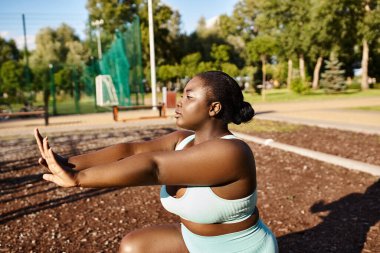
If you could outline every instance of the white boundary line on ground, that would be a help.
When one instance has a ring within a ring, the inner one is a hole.
[[[285,144],[273,141],[272,139],[264,139],[241,133],[237,132],[232,133],[239,138],[259,144],[264,145],[286,151],[294,153],[317,160],[336,165],[349,169],[354,170],[365,172],[371,174],[375,176],[380,176],[380,166],[370,164],[336,156],[320,152],[310,150]]]

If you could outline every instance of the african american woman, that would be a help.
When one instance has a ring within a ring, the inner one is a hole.
[[[208,71],[197,75],[186,84],[182,98],[177,104],[175,116],[177,126],[182,129],[153,140],[140,142],[121,143],[87,154],[65,158],[53,152],[49,146],[47,138],[43,138],[36,128],[35,135],[42,157],[38,162],[49,169],[49,173],[42,175],[44,179],[63,187],[89,187],[96,188],[121,186],[125,187],[149,185],[161,185],[160,197],[163,207],[170,212],[180,216],[181,223],[149,227],[131,232],[122,239],[119,251],[124,253],[129,252],[157,253],[184,252],[198,253],[249,252],[279,252],[275,236],[259,217],[259,212],[256,206],[257,194],[256,168],[253,153],[247,144],[233,135],[228,128],[229,123],[239,124],[251,120],[255,113],[250,104],[244,101],[242,92],[236,81],[224,72],[218,71]]]

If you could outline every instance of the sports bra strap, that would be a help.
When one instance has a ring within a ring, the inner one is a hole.
[[[188,144],[192,141],[194,140],[195,136],[195,134],[191,135],[182,140],[180,143],[178,143],[175,149],[177,152],[177,150],[181,150]],[[236,136],[231,134],[232,135],[226,135],[219,138],[226,139],[239,139]]]
[[[180,143],[178,143],[175,149],[176,150],[181,150],[189,143],[195,138],[195,134],[194,134],[192,135],[191,135],[182,140]]]
[[[237,136],[230,134],[232,135],[226,135],[220,138],[225,139],[238,139],[238,137],[235,137]]]

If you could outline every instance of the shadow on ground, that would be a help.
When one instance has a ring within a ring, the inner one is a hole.
[[[361,253],[370,227],[375,225],[380,219],[380,180],[369,187],[363,194],[359,193],[354,193],[347,195],[336,201],[331,203],[325,203],[322,201],[316,203],[309,209],[313,213],[317,213],[329,210],[329,214],[321,217],[323,221],[315,227],[302,231],[285,235],[278,238],[280,252],[299,253],[307,252],[310,253],[315,252],[354,253]]]

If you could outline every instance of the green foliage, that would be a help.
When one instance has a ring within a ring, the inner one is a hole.
[[[15,60],[15,61],[19,60],[20,56],[20,53],[18,49],[14,40],[10,40],[8,41],[0,37],[0,67],[5,62],[11,60]]]
[[[160,67],[159,65],[157,72],[157,76],[158,80],[160,80],[164,82],[170,81],[174,81],[175,79],[180,77],[180,67],[176,65],[161,65]]]
[[[239,74],[239,70],[235,64],[229,63],[222,63],[221,66],[221,70],[226,73],[233,77],[237,77]]]
[[[21,87],[22,89],[23,79],[23,67],[17,62],[13,60],[8,60],[1,65],[0,74],[1,81],[0,86],[0,93],[7,93],[9,97],[14,98],[21,96],[23,95],[20,91]]]
[[[217,68],[220,68],[222,63],[225,63],[229,61],[229,51],[231,48],[227,45],[223,45],[225,44],[220,45],[212,44],[211,53],[212,54],[210,54],[213,59],[215,59],[215,64]]]
[[[63,68],[55,72],[54,75],[55,84],[57,88],[57,92],[59,92],[61,90],[66,92],[72,94],[73,88],[72,78],[73,76],[72,69],[69,68],[69,66],[64,66]]]
[[[4,92],[10,95],[15,95],[17,90],[17,89],[21,87],[22,77],[22,71],[20,66],[18,62],[20,54],[18,49],[14,40],[10,40],[8,41],[0,37],[0,98]],[[18,81],[20,83],[14,83]]]
[[[211,62],[202,62],[204,61],[200,62],[197,68],[197,73],[206,72],[206,71],[215,70],[215,67],[213,63]]]
[[[105,22],[102,26],[101,40],[104,48],[105,49],[109,48],[112,42],[114,36],[117,30],[123,27],[126,22],[132,21],[133,17],[133,14],[137,13],[137,9],[138,7],[136,1],[129,3],[129,1],[105,0],[88,0],[86,5],[89,15],[89,27],[92,27],[91,22],[102,19]],[[95,46],[93,53],[95,55],[96,48]],[[94,29],[89,32],[93,33]],[[91,36],[95,38],[95,34]]]
[[[36,48],[30,58],[30,63],[35,77],[33,81],[33,89],[36,91],[46,89],[50,85],[49,66],[54,68],[56,74],[55,76],[58,80],[57,86],[67,92],[72,92],[72,85],[68,69],[75,65],[78,67],[89,59],[89,51],[84,44],[80,42],[79,37],[74,33],[74,29],[65,24],[63,24],[55,30],[50,28],[41,29],[36,36]]]
[[[267,74],[269,80],[270,78],[279,82],[280,83],[286,83],[287,75],[287,67],[288,67],[286,62],[282,62],[277,64],[267,65],[267,70],[266,68]]]
[[[298,78],[293,79],[291,83],[291,89],[295,92],[299,94],[306,94],[310,89],[310,87],[307,82],[303,82],[301,78],[297,77]]]
[[[242,70],[241,68],[240,75],[243,76],[247,76],[251,78],[252,78],[254,74],[257,70],[257,68],[252,66],[245,66]]]
[[[265,59],[268,55],[275,53],[276,49],[276,42],[274,38],[270,36],[266,35],[262,35],[257,37],[248,43],[246,48],[249,62],[253,63],[254,62],[256,61]]]
[[[334,53],[333,52],[330,56],[329,60],[325,61],[326,65],[325,69],[326,69],[324,73],[322,73],[321,83],[321,87],[324,88],[325,92],[329,93],[334,92],[340,92],[345,91],[347,87],[346,86],[344,75],[344,70],[341,69],[342,64],[338,59]]]
[[[191,77],[197,74],[198,72],[198,64],[200,63],[201,59],[202,58],[200,53],[195,53],[187,55],[181,59],[181,65],[183,76]]]

